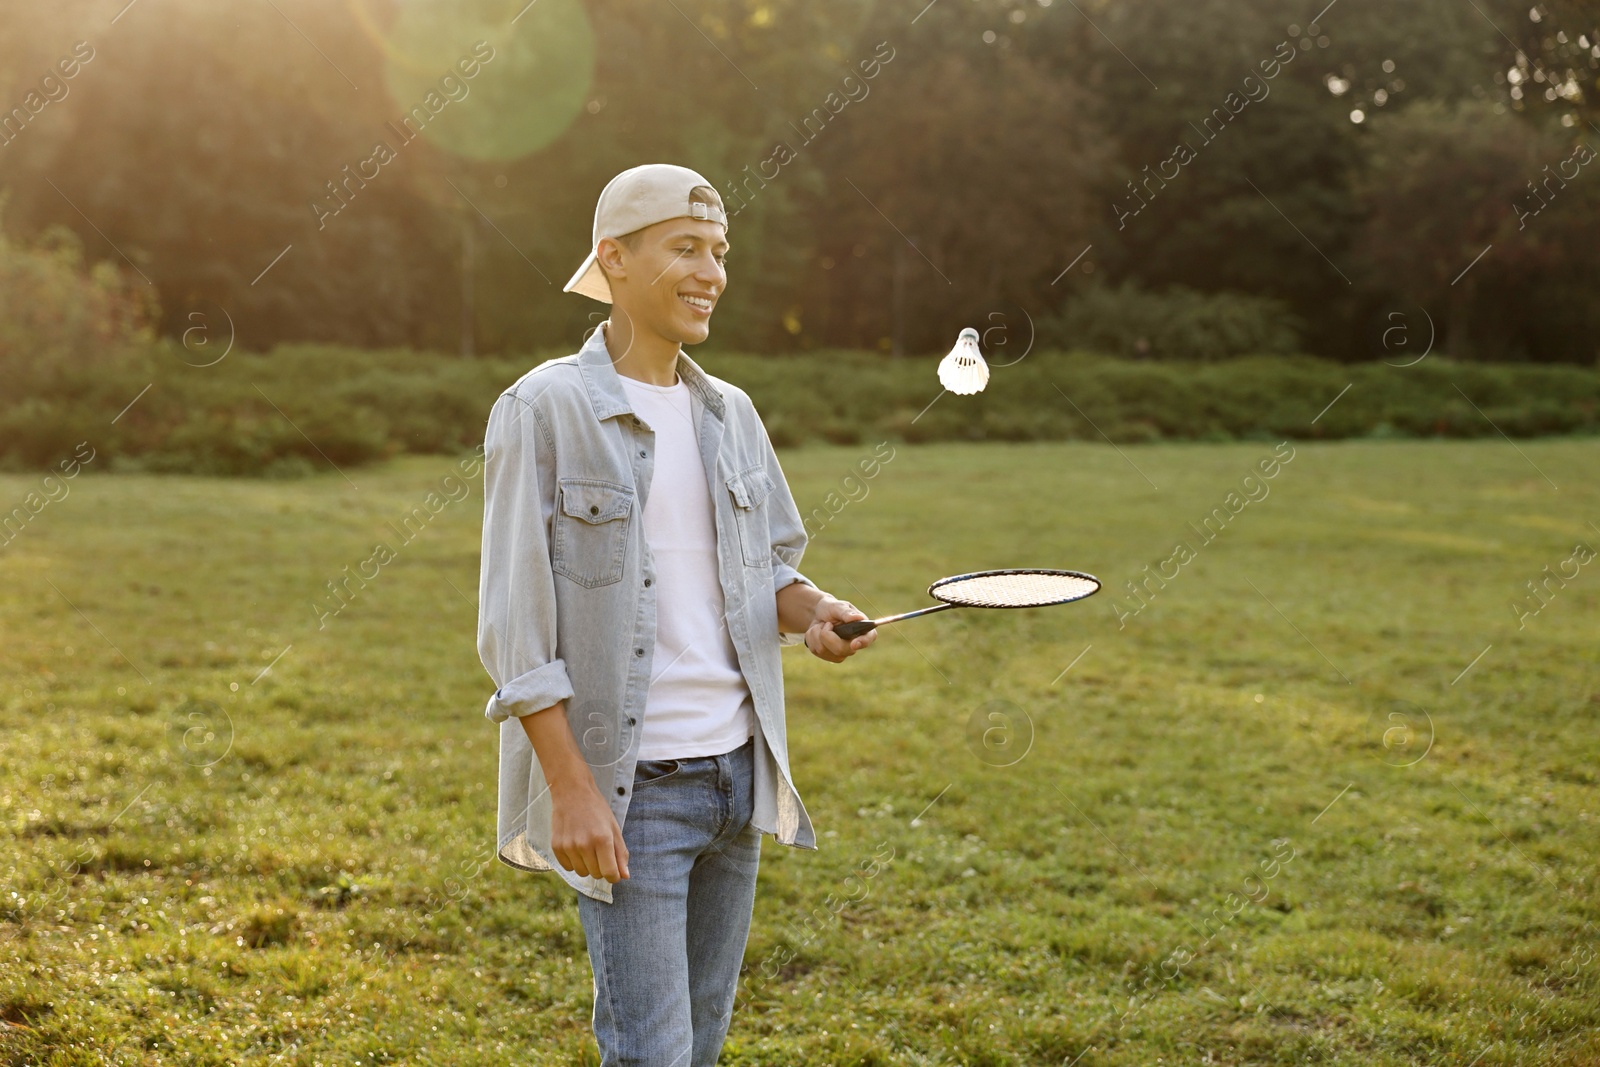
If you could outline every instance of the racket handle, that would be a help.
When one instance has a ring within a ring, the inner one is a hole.
[[[877,624],[872,620],[858,620],[835,625],[832,630],[836,635],[845,640],[849,640],[873,630]]]
[[[857,620],[835,625],[832,631],[843,639],[848,640],[886,624],[954,608],[960,605],[947,602],[932,606],[874,620]]]

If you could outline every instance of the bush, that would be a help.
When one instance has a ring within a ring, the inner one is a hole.
[[[69,229],[51,226],[33,245],[18,244],[0,232],[0,373],[11,395],[36,397],[55,393],[115,368],[151,339],[149,324],[156,317],[157,307],[153,289],[144,281],[124,273],[104,262],[86,268],[80,240]]]
[[[59,462],[72,456],[79,442],[95,440],[97,429],[81,408],[56,400],[37,397],[26,397],[14,406],[0,411],[0,453],[7,468],[36,470],[54,468]]]
[[[1600,430],[1600,372],[1581,367],[1460,363],[1435,356],[1404,370],[1383,364],[1349,365],[1303,356],[1261,355],[1203,363],[1125,359],[1036,348],[1023,358],[995,365],[987,389],[970,397],[942,393],[935,371],[942,353],[897,359],[870,352],[831,350],[777,357],[694,351],[695,362],[750,393],[776,446],[783,448],[826,442],[870,449],[879,442],[1089,440],[1118,442],[1403,436],[1479,437],[1502,431],[1516,438]],[[465,360],[422,352],[358,350],[324,345],[286,346],[266,355],[235,352],[211,367],[185,364],[175,346],[154,344],[91,380],[41,396],[0,395],[0,440],[5,466],[50,468],[86,439],[104,458],[94,468],[286,478],[350,467],[397,454],[458,454],[480,443],[494,397],[551,352],[514,358]]]
[[[1300,352],[1303,324],[1282,301],[1233,293],[1203,293],[1176,285],[1161,293],[1143,291],[1127,281],[1118,288],[1094,286],[1068,303],[1060,314],[1040,319],[1038,326],[1040,343],[1095,351],[1126,357],[1208,363],[1236,356]]]

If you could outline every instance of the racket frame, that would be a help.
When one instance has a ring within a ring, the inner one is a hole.
[[[945,585],[971,578],[990,577],[1012,574],[1042,574],[1074,577],[1094,582],[1095,588],[1080,596],[1038,604],[1008,605],[974,605],[945,601],[937,605],[878,619],[858,620],[835,625],[833,631],[842,638],[848,640],[881,626],[906,619],[954,608],[969,607],[987,610],[1043,607],[1075,602],[1099,592],[1102,584],[1096,576],[1079,571],[1041,568],[1012,568],[967,573],[938,579],[927,588],[928,595],[943,600],[936,590]]]

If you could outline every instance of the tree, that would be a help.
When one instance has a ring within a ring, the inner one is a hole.
[[[1581,167],[1577,162],[1585,153],[1564,136],[1542,131],[1492,103],[1460,101],[1452,105],[1425,101],[1373,122],[1368,139],[1368,162],[1355,188],[1368,217],[1356,245],[1371,275],[1389,289],[1430,309],[1450,354],[1462,358],[1586,358],[1592,351],[1573,330],[1575,313],[1591,332],[1600,322],[1590,299],[1578,298],[1574,307],[1556,293],[1574,296],[1600,282],[1592,256],[1600,210],[1600,159]],[[1540,309],[1558,310],[1562,329],[1553,335]]]

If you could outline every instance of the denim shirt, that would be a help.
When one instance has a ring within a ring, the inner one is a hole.
[[[603,323],[574,355],[549,360],[528,372],[495,401],[486,432],[478,649],[496,689],[484,714],[500,725],[497,854],[507,865],[528,870],[554,870],[579,892],[610,903],[611,883],[560,868],[551,848],[551,798],[540,764],[518,718],[562,702],[574,737],[620,827],[626,821],[652,668],[658,609],[655,564],[644,536],[642,517],[652,479],[655,432],[633,412],[605,343]],[[707,373],[680,350],[676,369],[690,390],[702,461],[711,491],[726,624],[755,706],[754,827],[787,845],[816,849],[814,830],[792,781],[786,739],[781,647],[803,643],[803,634],[780,634],[775,594],[793,581],[814,585],[797,570],[808,536],[760,417],[745,391]]]

